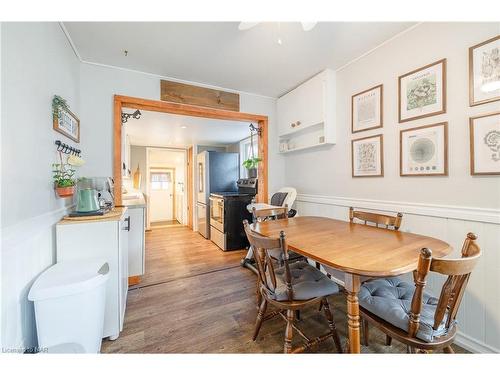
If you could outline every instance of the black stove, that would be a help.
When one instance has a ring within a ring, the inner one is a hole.
[[[248,241],[246,237],[242,223],[245,219],[251,221],[251,215],[247,209],[247,205],[251,203],[257,193],[257,179],[240,179],[237,181],[238,191],[212,192],[210,195],[210,239],[218,246],[225,251],[229,250],[242,249],[248,246]]]

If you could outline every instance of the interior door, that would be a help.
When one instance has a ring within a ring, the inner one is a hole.
[[[174,171],[171,169],[164,169],[160,170],[150,170],[150,218],[151,222],[165,221],[174,220]]]

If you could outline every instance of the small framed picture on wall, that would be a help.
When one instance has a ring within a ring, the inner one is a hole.
[[[469,48],[469,98],[470,106],[473,106],[500,100],[500,35],[499,35]]]
[[[351,123],[352,133],[355,133],[371,129],[379,128],[383,126],[383,85],[381,84],[352,96],[351,107]]]
[[[383,166],[383,135],[377,135],[368,137],[352,140],[351,157],[352,155],[352,177],[382,177],[384,173]]]
[[[400,176],[448,176],[448,159],[447,122],[439,123],[400,131]]]
[[[470,133],[470,161],[471,175],[500,175],[500,112],[473,117],[469,119]]]
[[[53,114],[53,129],[58,132],[62,134],[76,142],[79,143],[80,139],[80,121],[76,115],[71,112],[68,108],[59,107],[57,111],[57,116]]]
[[[399,111],[399,123],[417,119],[436,115],[446,113],[446,59],[443,59],[418,69],[405,74],[399,77]]]

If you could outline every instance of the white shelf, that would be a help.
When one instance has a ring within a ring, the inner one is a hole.
[[[313,124],[305,127],[298,127],[288,133],[279,135],[280,140],[281,139],[288,139],[299,136],[304,133],[308,132],[312,132],[316,130],[323,129],[324,127],[324,122],[320,122],[320,123]]]
[[[311,149],[316,148],[322,146],[329,145],[333,145],[330,143],[317,143],[319,144],[314,144],[310,145],[297,147],[286,151],[279,152],[279,154],[285,154],[297,151]]]

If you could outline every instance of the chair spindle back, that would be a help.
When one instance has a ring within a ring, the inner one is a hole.
[[[383,226],[388,229],[392,229],[399,230],[403,216],[402,213],[398,213],[397,216],[393,216],[373,213],[369,212],[361,211],[355,211],[353,207],[350,207],[349,212],[349,217],[351,224],[356,219],[364,222],[364,224],[372,223],[376,225],[376,227]]]

